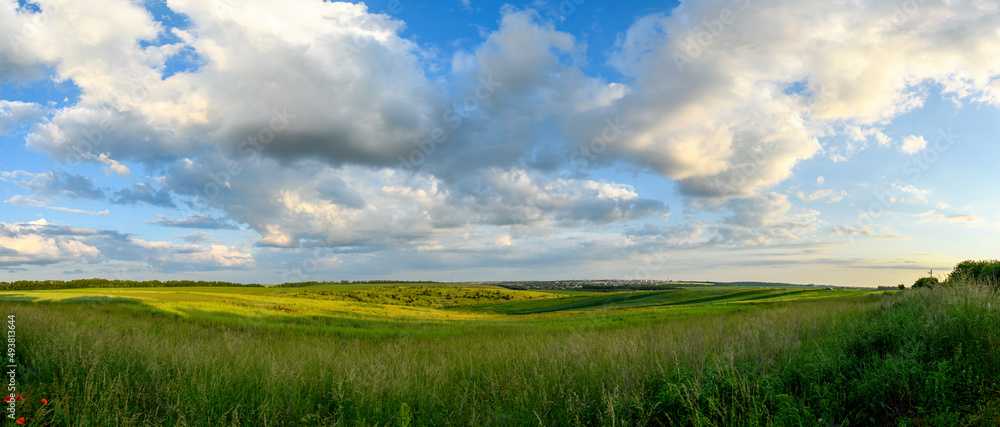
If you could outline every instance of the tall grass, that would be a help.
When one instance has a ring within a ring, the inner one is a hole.
[[[236,318],[208,320],[162,313],[139,304],[8,303],[4,310],[17,314],[19,355],[23,374],[19,380],[26,399],[21,409],[31,423],[57,425],[778,425],[885,424],[907,422],[987,424],[998,421],[1000,305],[996,294],[967,287],[837,300],[807,301],[737,306],[681,316],[664,316],[665,311],[588,312],[575,318],[392,324],[352,321],[358,330],[401,327],[405,334],[334,333],[304,333],[303,328]],[[47,406],[34,403],[40,396],[51,401]]]
[[[713,362],[701,368],[681,368],[664,379],[655,401],[664,406],[658,421],[668,424],[697,425],[1000,425],[1000,297],[985,285],[964,283],[950,288],[911,290],[882,299],[873,309],[854,316],[841,316],[835,320],[835,327],[807,342],[789,357],[769,366],[762,366],[760,357],[734,357]]]

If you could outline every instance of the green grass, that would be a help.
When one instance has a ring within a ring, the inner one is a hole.
[[[557,295],[538,292],[516,291],[499,289],[429,286],[420,287],[384,286],[383,287],[355,290],[308,290],[287,294],[293,297],[323,300],[410,306],[444,308],[455,308],[496,302],[526,300],[544,298],[556,298]]]
[[[111,425],[787,425],[996,425],[1000,417],[1000,297],[975,287],[895,292],[725,288],[570,294],[466,286],[424,287],[324,285],[298,288],[171,288],[83,289],[0,293],[0,307],[17,318],[18,392],[26,397],[17,410],[32,425],[106,426]]]
[[[845,290],[828,291],[822,290],[749,289],[737,287],[717,287],[711,288],[677,289],[657,291],[636,291],[613,293],[596,293],[574,294],[570,297],[554,299],[550,298],[488,305],[475,308],[483,311],[510,314],[524,314],[603,309],[638,308],[647,308],[667,306],[697,305],[714,304],[726,302],[748,302],[768,299],[787,300],[842,298],[849,296],[859,296],[871,293],[871,291]]]

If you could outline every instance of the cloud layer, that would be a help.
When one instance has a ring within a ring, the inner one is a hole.
[[[167,27],[139,4],[124,0],[98,0],[86,3],[39,0],[37,10],[0,0],[0,27],[15,38],[0,47],[0,84],[51,78],[71,82],[81,91],[77,100],[59,108],[0,99],[0,134],[30,123],[24,144],[70,169],[92,164],[128,186],[101,187],[92,178],[64,170],[3,172],[1,179],[31,193],[6,199],[7,204],[97,214],[54,204],[78,200],[204,212],[146,220],[162,226],[218,230],[253,230],[257,249],[314,247],[469,251],[468,235],[495,251],[518,244],[530,247],[538,236],[583,235],[606,226],[608,235],[591,240],[634,251],[646,245],[756,246],[809,241],[824,224],[818,211],[798,208],[773,188],[794,175],[798,164],[822,154],[843,161],[874,143],[894,144],[882,129],[895,118],[924,104],[931,84],[956,103],[1000,104],[1000,6],[995,2],[909,1],[900,6],[880,1],[684,0],[675,9],[638,17],[607,52],[607,64],[616,73],[594,73],[587,43],[530,8],[503,7],[499,22],[472,45],[445,53],[402,35],[407,23],[359,4],[297,0],[285,2],[245,1],[238,7],[219,7],[218,1],[170,0],[165,6],[186,19],[183,27]],[[157,268],[248,267],[256,262],[249,253],[211,244],[179,245],[131,238],[101,239],[79,235],[48,236],[48,224],[5,224],[0,265],[43,264],[76,257],[93,263],[125,244]],[[671,182],[689,212],[718,212],[714,221],[668,225],[669,204],[638,192],[635,186],[605,178],[600,171],[614,168],[653,173]],[[848,193],[834,188],[795,193],[799,201],[839,203]],[[922,136],[903,137],[898,150],[915,155],[928,145]],[[841,235],[870,235],[864,230],[836,228]],[[189,241],[212,242],[193,234]]]

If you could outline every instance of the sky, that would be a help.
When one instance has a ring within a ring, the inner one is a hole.
[[[1000,1],[731,0],[603,2],[584,0],[497,2],[476,0],[337,2],[306,0],[87,0],[0,1],[0,280],[89,278],[222,280],[249,283],[380,279],[462,281],[601,279],[764,281],[859,286],[909,284],[930,270],[942,275],[961,260],[1000,258],[1000,167]]]

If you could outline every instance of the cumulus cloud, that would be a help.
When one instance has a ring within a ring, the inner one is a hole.
[[[42,117],[43,113],[39,105],[32,103],[28,103],[17,101],[0,100],[0,136],[8,133],[18,126],[25,123],[31,123]]]
[[[916,136],[912,135],[904,138],[902,144],[900,148],[904,153],[911,154],[915,154],[923,150],[927,145],[927,141],[921,136]]]
[[[39,51],[32,48],[31,37],[39,31],[38,21],[28,20],[23,19],[26,10],[20,6],[18,1],[0,1],[0,28],[7,29],[5,43],[0,43],[0,83],[34,80],[41,77],[44,60],[40,55]]]
[[[86,262],[95,263],[100,261],[100,251],[90,245],[83,243],[79,237],[69,236],[53,236],[45,232],[48,228],[48,223],[44,219],[26,223],[0,223],[0,249],[0,266],[39,265],[46,265],[68,260],[82,260]]]
[[[143,260],[156,270],[163,272],[188,271],[202,271],[208,269],[244,269],[256,266],[252,255],[224,245],[213,245],[176,244],[168,242],[154,241],[147,241],[139,239],[133,239],[130,243],[143,254]]]
[[[114,231],[77,228],[54,224],[41,220],[22,223],[0,223],[0,266],[46,265],[60,263],[83,263],[94,264],[112,261],[141,262],[160,272],[186,271],[199,271],[223,269],[243,269],[252,267],[256,264],[251,254],[238,248],[215,245],[183,244],[137,239]]]
[[[684,246],[689,248],[708,247],[750,247],[808,242],[816,239],[817,233],[827,223],[819,218],[820,212],[795,206],[790,201],[788,195],[773,192],[760,196],[723,199],[692,199],[686,202],[685,213],[689,216],[695,216],[702,212],[721,213],[722,219],[716,223],[700,220],[668,228],[660,237],[673,233],[673,241],[678,241],[677,236],[683,236]]]
[[[947,96],[968,98],[996,104],[998,91],[992,80],[1000,73],[999,62],[980,59],[996,57],[1000,44],[993,35],[1000,16],[990,3],[921,2],[917,10],[901,17],[891,3],[755,1],[718,1],[682,2],[670,15],[656,14],[639,19],[622,37],[612,63],[635,80],[633,90],[617,104],[623,116],[631,120],[633,135],[616,148],[634,162],[647,165],[679,182],[679,190],[693,196],[740,196],[787,178],[795,164],[820,152],[819,138],[861,127],[870,127],[923,104],[922,85],[931,80],[942,85]],[[889,138],[874,128],[859,134],[875,136],[881,145]]]
[[[97,157],[91,161],[103,162],[102,153],[118,161],[198,152],[211,146],[234,153],[261,152],[266,143],[268,154],[285,159],[319,156],[332,163],[353,162],[386,166],[413,147],[411,142],[434,124],[433,91],[422,71],[418,46],[398,36],[403,24],[386,16],[369,13],[364,4],[308,2],[303,1],[281,4],[258,2],[219,13],[211,2],[178,1],[168,4],[174,12],[184,14],[190,22],[189,28],[169,30],[181,41],[173,45],[139,48],[139,41],[151,41],[164,31],[140,5],[120,0],[103,0],[101,5],[65,5],[33,42],[51,58],[62,77],[71,79],[81,88],[81,103],[57,112],[49,123],[39,125],[27,145],[48,151],[55,158],[66,160],[78,152]],[[182,49],[193,49],[201,66],[194,70],[163,77],[162,64]],[[42,10],[55,6],[51,1],[40,1]],[[260,25],[260,16],[267,16],[271,25]],[[101,31],[88,31],[100,21]]]
[[[572,36],[556,31],[530,10],[505,9],[499,30],[487,35],[479,48],[467,53],[471,66],[452,70],[456,86],[469,86],[452,100],[446,98],[447,87],[435,87],[424,75],[419,46],[398,36],[404,24],[385,16],[369,13],[363,4],[298,2],[280,6],[265,3],[218,13],[204,2],[172,2],[169,7],[191,20],[189,28],[170,30],[201,59],[199,68],[165,77],[158,71],[174,49],[162,46],[155,52],[122,45],[151,39],[164,30],[133,5],[106,0],[123,12],[113,19],[135,18],[111,35],[102,33],[60,45],[52,41],[56,34],[40,34],[37,41],[65,78],[73,79],[82,91],[80,103],[56,112],[50,121],[36,125],[27,144],[64,161],[89,161],[103,165],[108,173],[129,174],[121,161],[130,160],[169,170],[161,188],[141,182],[108,195],[113,203],[177,207],[172,193],[205,200],[207,184],[213,186],[208,202],[262,234],[261,246],[296,246],[303,239],[339,244],[412,241],[470,225],[553,224],[567,225],[624,221],[665,210],[664,203],[645,199],[617,184],[547,177],[530,169],[549,161],[532,154],[541,138],[535,129],[554,112],[585,100],[591,105],[604,105],[624,93],[623,87],[585,78],[562,54],[582,55]],[[377,171],[350,166],[357,174],[349,179],[337,172],[349,164],[376,167],[397,166],[438,130],[446,130],[449,140],[428,157],[428,164],[411,178],[389,169]],[[98,15],[92,9],[72,6],[53,18],[65,29],[91,22]],[[532,197],[541,193],[554,200],[536,217]],[[258,26],[260,13],[267,13],[274,27]],[[103,54],[79,56],[77,49]]]
[[[92,154],[84,152],[85,153],[81,153],[81,157],[86,159],[95,161],[101,163],[106,175],[110,175],[113,173],[125,176],[129,176],[131,172],[128,167],[115,160],[110,158],[107,153],[104,153],[96,156]]]
[[[718,235],[711,241],[726,244],[742,246],[753,246],[792,242],[806,240],[812,237],[822,223],[818,217],[819,211],[797,208],[792,205],[786,195],[773,193],[761,197],[729,199],[725,205],[732,213],[727,215],[714,232]]]
[[[212,202],[227,207],[228,218],[245,224],[262,235],[259,245],[285,247],[315,244],[336,246],[373,245],[379,247],[406,247],[447,234],[461,234],[482,226],[516,226],[520,228],[540,228],[621,222],[665,212],[667,208],[662,202],[641,197],[630,186],[613,183],[571,179],[553,179],[523,170],[485,169],[474,175],[468,175],[461,185],[450,186],[430,175],[402,173],[390,169],[334,168],[317,161],[300,163],[297,169],[275,167],[270,160],[257,165],[248,165],[247,170]],[[202,175],[202,165],[191,163],[165,179],[166,185],[186,191],[197,192],[197,186],[189,183]],[[293,185],[307,180],[322,183],[318,187]],[[364,194],[363,202],[357,194]]]

